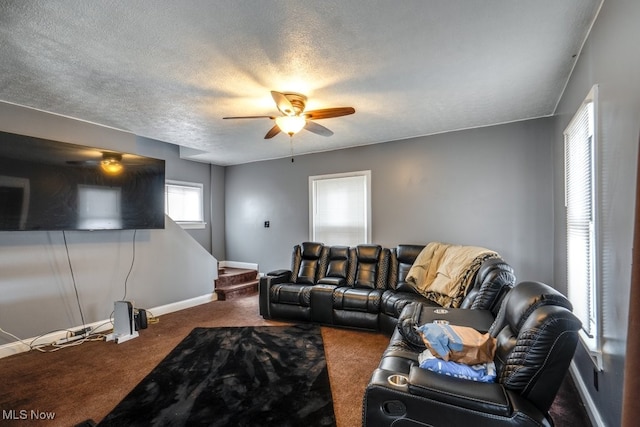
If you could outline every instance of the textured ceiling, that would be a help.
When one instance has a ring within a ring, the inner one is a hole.
[[[552,115],[602,0],[452,0],[378,1],[366,0],[287,1],[188,0],[16,1],[0,0],[0,100],[101,124],[182,146],[184,157],[225,165],[289,156],[290,138],[282,133],[269,141],[262,138],[273,125],[271,119],[223,120],[224,116],[278,114],[270,90],[304,92],[308,97],[307,109],[347,106],[357,109],[354,115],[318,121],[335,132],[330,138],[303,131],[293,137],[293,152],[300,154],[395,140]]]

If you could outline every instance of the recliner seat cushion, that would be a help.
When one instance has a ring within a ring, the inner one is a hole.
[[[333,298],[333,306],[334,310],[358,311],[376,314],[379,313],[381,304],[382,290],[376,289],[353,288],[345,287],[334,289]]]

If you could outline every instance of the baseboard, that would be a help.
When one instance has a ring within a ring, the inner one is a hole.
[[[221,268],[225,267],[234,268],[238,268],[247,269],[258,270],[258,264],[256,263],[239,262],[235,261],[220,261],[219,263],[219,267]]]
[[[217,294],[214,292],[197,297],[168,304],[148,309],[147,310],[155,316],[159,316],[170,313],[193,307],[203,304],[218,300],[217,299]]]
[[[149,313],[156,317],[217,300],[217,296],[214,292],[205,295],[152,308],[146,309]],[[25,352],[30,351],[30,347],[22,342],[31,343],[36,337],[21,340],[0,346],[0,359],[9,356]],[[110,319],[94,322],[84,325],[86,327],[93,329],[95,328],[94,332],[105,332],[114,328]],[[67,330],[56,332],[47,335],[41,339],[38,339],[37,343],[42,344],[50,344],[67,337]],[[77,326],[68,328],[69,332],[84,328],[82,324]]]
[[[596,406],[589,393],[585,383],[576,366],[574,361],[572,360],[569,371],[573,379],[577,389],[584,404],[588,415],[593,426],[598,427],[606,427],[606,425],[602,419]]]

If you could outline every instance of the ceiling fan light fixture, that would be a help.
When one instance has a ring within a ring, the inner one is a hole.
[[[280,116],[275,118],[276,123],[280,129],[282,131],[292,136],[298,132],[304,127],[306,123],[306,119],[303,117],[293,115],[295,116]]]
[[[116,175],[122,172],[123,168],[121,161],[122,156],[116,155],[110,155],[104,154],[103,159],[100,164],[101,169],[107,174],[112,175]]]

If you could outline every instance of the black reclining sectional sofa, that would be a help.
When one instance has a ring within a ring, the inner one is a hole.
[[[356,247],[325,246],[319,243],[306,242],[294,247],[291,270],[276,270],[261,278],[259,285],[260,313],[264,318],[313,322],[321,324],[380,331],[390,336],[390,342],[370,380],[363,399],[363,426],[405,427],[471,425],[475,427],[512,426],[554,426],[548,410],[566,373],[577,345],[580,322],[573,314],[570,302],[561,294],[549,286],[539,282],[523,282],[515,285],[514,270],[498,256],[482,260],[458,308],[445,308],[417,293],[405,279],[424,245],[402,245],[389,249],[376,245],[360,245]],[[497,376],[496,383],[479,383],[432,372],[419,367],[419,355],[426,348],[414,328],[420,324],[450,320],[451,325],[470,326],[496,339],[495,365]]]
[[[391,249],[372,244],[353,247],[337,246],[328,246],[315,242],[305,242],[294,247],[291,268],[273,271],[261,278],[259,283],[260,313],[264,318],[301,321],[384,332],[389,336],[393,333],[402,310],[408,303],[417,302],[431,306],[439,306],[435,302],[416,292],[413,287],[405,281],[411,267],[425,245],[403,244]],[[489,310],[495,315],[505,294],[515,285],[515,277],[512,267],[499,257],[488,257],[480,266],[459,308]]]

